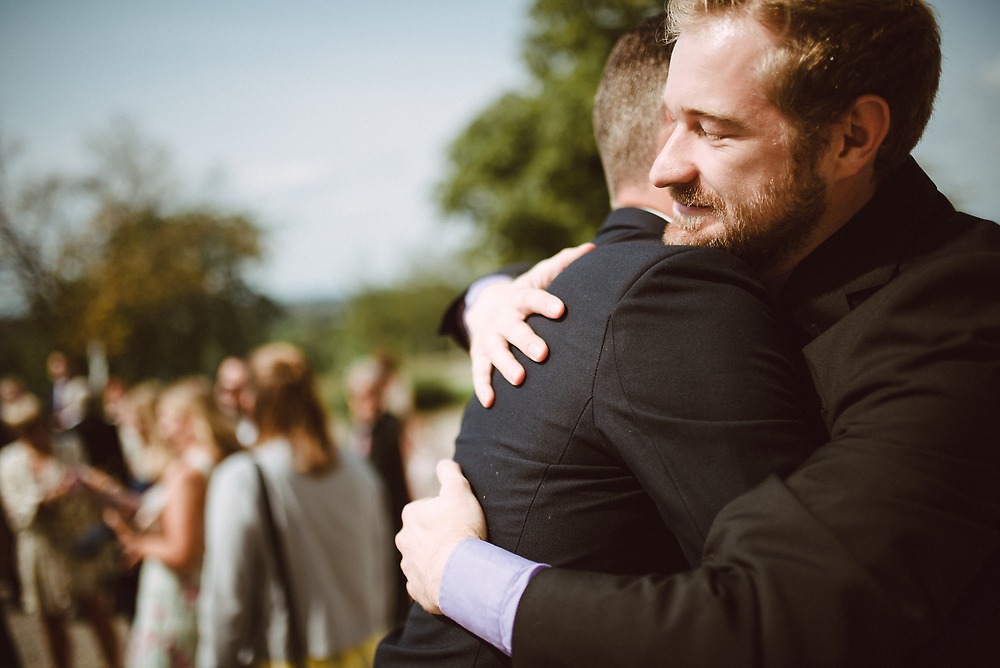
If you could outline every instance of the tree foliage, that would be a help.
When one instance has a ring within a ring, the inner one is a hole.
[[[593,98],[607,56],[619,36],[647,16],[663,11],[663,5],[635,0],[536,0],[531,11],[532,28],[524,44],[523,59],[532,77],[525,91],[506,93],[479,114],[450,146],[448,172],[438,191],[443,211],[469,219],[478,231],[478,253],[501,263],[540,259],[563,247],[590,240],[609,208],[609,199],[592,131]]]
[[[246,216],[218,213],[207,206],[181,207],[171,187],[169,166],[164,149],[143,141],[131,126],[118,124],[90,142],[97,160],[92,170],[81,177],[50,176],[37,180],[25,179],[15,191],[6,172],[0,205],[0,275],[6,277],[4,328],[10,332],[0,351],[0,371],[14,371],[30,377],[49,349],[58,347],[80,357],[92,342],[99,342],[106,351],[113,372],[133,380],[150,377],[169,378],[188,373],[209,372],[224,354],[244,351],[267,336],[267,326],[277,314],[277,305],[251,289],[243,277],[249,265],[262,257],[261,229]]]
[[[343,347],[339,354],[343,362],[380,350],[387,351],[399,358],[408,358],[423,354],[449,350],[451,345],[443,338],[436,335],[441,314],[457,293],[456,286],[433,277],[417,277],[401,286],[367,289],[359,292],[348,300],[341,315],[337,337]]]
[[[250,289],[241,276],[247,261],[260,257],[259,229],[243,216],[221,215],[200,211],[165,216],[148,210],[126,212],[111,228],[103,246],[103,261],[87,263],[87,270],[72,286],[80,296],[71,303],[87,306],[75,314],[81,338],[102,340],[121,371],[133,376],[148,374],[165,375],[211,369],[226,352],[241,352],[262,338],[275,311],[273,304]],[[65,304],[63,313],[72,308],[71,304]]]

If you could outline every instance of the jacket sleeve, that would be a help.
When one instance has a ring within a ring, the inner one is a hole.
[[[985,255],[930,266],[915,276],[896,279],[835,326],[844,328],[810,353],[827,362],[814,370],[830,425],[831,439],[784,481],[775,475],[726,506],[711,526],[700,569],[668,578],[624,578],[551,569],[540,574],[527,587],[514,622],[513,657],[515,666],[558,665],[786,666],[791,665],[981,665],[1000,650],[996,625],[1000,615],[1000,431],[995,427],[996,399],[1000,394],[1000,291],[995,256]]]

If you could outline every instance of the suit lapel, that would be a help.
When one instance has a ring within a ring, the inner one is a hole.
[[[803,337],[802,344],[817,337],[863,303],[896,276],[921,237],[926,237],[933,222],[940,221],[953,210],[911,158],[887,180],[868,204],[840,230],[797,266],[779,293],[779,306]]]

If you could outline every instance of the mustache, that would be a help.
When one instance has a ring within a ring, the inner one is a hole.
[[[678,186],[672,185],[668,187],[671,196],[674,201],[684,206],[695,207],[703,207],[717,209],[723,209],[725,205],[721,198],[714,194],[706,191],[697,184],[693,183]]]

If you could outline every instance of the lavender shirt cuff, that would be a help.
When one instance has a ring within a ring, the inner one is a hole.
[[[511,655],[514,620],[519,602],[531,578],[548,565],[533,562],[508,552],[490,543],[470,538],[463,541],[456,546],[449,557],[442,575],[439,604],[443,613],[469,631],[500,649],[507,655]]]

